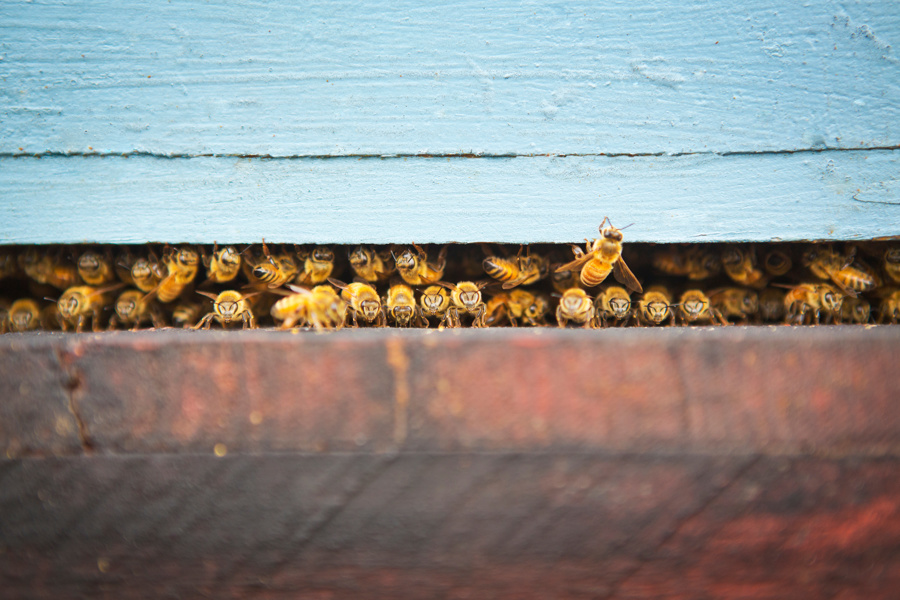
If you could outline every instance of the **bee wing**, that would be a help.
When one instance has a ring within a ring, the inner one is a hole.
[[[215,300],[217,297],[217,295],[213,293],[204,291],[197,290],[195,293],[199,294],[212,299]]]
[[[514,288],[521,284],[534,274],[532,273],[527,273],[521,274],[514,279],[503,283],[501,287],[506,290]]]
[[[348,288],[347,284],[333,278],[329,277],[327,281],[336,287],[342,290]],[[292,287],[294,286],[290,286],[288,287]]]
[[[642,286],[627,265],[621,255],[619,259],[614,263],[613,268],[615,279],[633,291],[640,293],[643,293]]]
[[[574,270],[581,267],[593,258],[593,253],[588,253],[581,256],[570,262],[557,267],[555,272],[570,271]]]

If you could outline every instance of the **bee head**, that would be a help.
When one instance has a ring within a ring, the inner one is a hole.
[[[330,262],[334,260],[334,255],[332,251],[329,247],[323,246],[318,246],[313,249],[312,254],[312,259],[317,262]]]

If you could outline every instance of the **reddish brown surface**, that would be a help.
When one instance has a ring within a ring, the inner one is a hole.
[[[502,331],[425,332],[361,331],[326,335],[273,333],[168,332],[87,336],[0,336],[6,418],[0,428],[0,445],[11,457],[38,453],[71,454],[73,428],[61,426],[55,437],[47,424],[78,414],[87,446],[97,452],[209,452],[220,442],[230,451],[512,450],[716,451],[750,453],[899,454],[900,442],[900,327],[730,328],[708,330]],[[57,412],[35,411],[36,398],[47,398]],[[74,413],[59,412],[71,399]]]
[[[0,467],[0,521],[4,545],[0,569],[5,596],[145,598],[184,595],[268,597],[527,598],[894,598],[900,585],[900,486],[896,461],[770,457],[758,458],[467,454],[374,456],[322,455],[97,457],[11,461]]]
[[[0,335],[0,501],[0,597],[14,597],[497,598],[896,598],[900,577],[900,328],[827,328],[804,328],[638,331],[347,332],[336,335],[172,332],[91,336]],[[214,445],[223,444],[226,456],[214,456]]]

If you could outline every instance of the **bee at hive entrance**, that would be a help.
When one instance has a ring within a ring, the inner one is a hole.
[[[319,245],[214,243],[210,245],[106,245],[8,246],[0,248],[0,333],[22,333],[47,330],[84,331],[178,328],[215,329],[274,328],[323,332],[358,327],[440,328],[553,327],[594,330],[628,327],[681,327],[777,324],[783,325],[900,324],[900,243],[888,241],[757,243],[656,244],[624,242],[624,231],[603,220],[597,237],[580,246],[560,244],[447,244]]]

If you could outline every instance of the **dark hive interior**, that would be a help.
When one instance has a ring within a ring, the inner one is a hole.
[[[761,324],[900,323],[900,244],[888,240],[845,243],[694,244],[684,245],[624,243],[620,259],[630,268],[639,285],[623,285],[619,262],[601,254],[561,271],[592,247],[557,244],[510,245],[488,244],[333,246],[274,244],[168,245],[158,244],[128,245],[9,246],[0,248],[0,320],[3,332],[40,329],[93,330],[174,327],[284,327],[326,330],[344,327],[410,326],[414,327],[553,326],[596,328],[619,326]],[[582,270],[598,267],[603,281],[596,286],[585,285]]]

